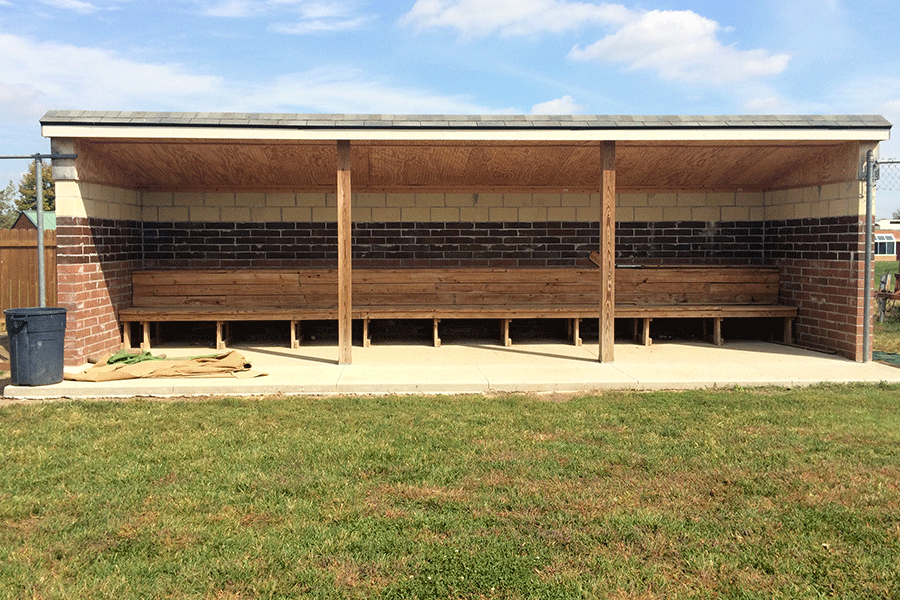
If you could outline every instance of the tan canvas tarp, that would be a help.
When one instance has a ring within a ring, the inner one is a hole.
[[[151,360],[134,364],[107,364],[111,355],[106,355],[93,366],[79,373],[65,373],[65,379],[75,381],[98,382],[143,378],[200,378],[223,377],[251,378],[265,375],[265,373],[251,370],[251,366],[244,356],[234,350],[219,355],[182,359]]]

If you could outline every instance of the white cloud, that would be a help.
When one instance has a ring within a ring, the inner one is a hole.
[[[289,34],[307,34],[358,29],[373,18],[358,15],[355,2],[319,2],[312,0],[199,0],[202,15],[223,18],[238,18],[261,17],[276,19],[270,27],[271,31]]]
[[[665,80],[718,85],[776,75],[785,71],[790,58],[787,54],[773,54],[763,49],[741,50],[721,42],[718,35],[723,29],[719,23],[690,11],[631,10],[620,4],[576,2],[561,0],[418,0],[409,12],[401,18],[400,23],[422,29],[432,27],[448,27],[458,30],[464,37],[485,36],[496,33],[507,36],[543,33],[558,33],[593,24],[611,32],[585,48],[575,45],[567,56],[574,60],[621,64],[628,70],[650,70]]]
[[[532,107],[531,114],[536,115],[563,115],[578,114],[585,110],[583,106],[576,104],[572,96],[566,95],[563,97],[543,103],[536,104]]]
[[[131,60],[107,50],[32,40],[26,37],[9,34],[0,34],[0,56],[5,57],[0,63],[0,104],[13,111],[41,112],[47,108],[95,107],[99,109],[140,107],[151,103],[159,106],[174,107],[186,103],[194,104],[197,100],[221,89],[222,83],[219,77],[191,74],[178,65],[144,63]],[[48,56],[65,57],[65,60],[46,60]]]
[[[290,34],[305,34],[335,31],[344,31],[358,29],[372,18],[355,15],[352,6],[345,4],[308,2],[295,0],[271,0],[271,5],[291,7],[298,15],[300,20],[292,24],[281,23],[271,26],[274,31]]]
[[[93,4],[79,0],[40,0],[43,4],[57,8],[66,10],[70,10],[84,14],[89,14],[97,11],[100,9]]]
[[[225,18],[240,18],[252,16],[260,13],[263,7],[262,3],[254,0],[204,0],[200,2],[200,13],[206,16]]]
[[[749,99],[743,103],[743,111],[751,114],[823,114],[839,112],[820,102],[803,101],[787,98],[768,88],[756,90],[756,94],[749,90],[746,95]]]
[[[400,23],[422,29],[432,27],[449,27],[458,30],[463,36],[486,36],[498,31],[502,35],[526,35],[544,32],[560,32],[578,28],[585,24],[597,24],[601,25],[622,24],[628,19],[630,11],[621,5],[604,3],[598,4],[557,0],[417,0],[411,10],[401,18]]]
[[[271,30],[281,33],[299,35],[317,33],[340,31],[345,31],[358,29],[371,19],[363,17],[358,17],[353,19],[335,20],[326,20],[322,19],[308,20],[302,20],[292,25],[282,24],[273,25]]]
[[[280,76],[273,81],[257,87],[242,101],[261,110],[276,110],[348,113],[452,114],[469,114],[498,113],[496,109],[477,104],[470,97],[463,95],[446,96],[427,90],[394,86],[355,69],[323,67],[305,72]]]
[[[715,21],[703,17],[691,11],[652,11],[635,14],[636,18],[617,31],[582,49],[575,45],[568,57],[575,60],[622,63],[630,70],[651,70],[664,80],[694,83],[709,83],[721,85],[744,80],[776,75],[784,71],[790,59],[786,54],[771,54],[764,50],[739,50],[732,46],[723,45],[716,35],[722,27]]]
[[[274,7],[285,7],[292,8],[301,14],[304,18],[317,19],[341,17],[347,15],[350,11],[350,5],[346,3],[324,2],[315,2],[308,0],[269,0],[267,4]]]
[[[36,41],[22,36],[0,34],[0,105],[0,129],[7,123],[39,118],[47,109],[222,111],[274,112],[439,113],[455,114],[511,112],[480,105],[465,95],[445,95],[432,91],[394,85],[364,72],[343,66],[322,67],[308,72],[283,75],[259,82],[231,81],[215,75],[194,73],[177,64],[158,64],[139,62],[107,50]],[[65,61],[47,61],[45,56],[66,56]]]

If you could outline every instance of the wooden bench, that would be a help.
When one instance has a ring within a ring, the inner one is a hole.
[[[875,293],[876,302],[878,307],[879,317],[879,322],[884,322],[886,313],[893,310],[900,299],[900,274],[885,273],[881,276],[879,288]]]
[[[363,321],[363,345],[370,345],[369,322],[381,319],[431,319],[434,345],[440,346],[439,324],[442,319],[500,319],[503,345],[511,345],[510,322],[515,319],[567,319],[574,344],[580,344],[580,320],[599,318],[599,276],[596,268],[443,268],[439,269],[354,269],[352,318]],[[291,348],[300,345],[302,321],[337,319],[337,272],[331,269],[269,270],[218,270],[140,271],[133,273],[133,306],[118,312],[124,326],[123,345],[131,347],[130,323],[142,323],[142,348],[150,348],[149,323],[169,321],[216,321],[216,347],[225,347],[230,321],[288,321]],[[779,274],[775,267],[670,267],[617,268],[615,317],[634,319],[636,339],[650,345],[650,324],[653,318],[701,318],[712,325],[711,341],[722,345],[721,322],[729,317],[775,317],[784,319],[784,342],[791,343],[791,322],[797,315],[797,308],[778,304]]]

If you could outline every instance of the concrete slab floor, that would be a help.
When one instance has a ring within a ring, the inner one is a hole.
[[[839,357],[798,348],[757,341],[727,342],[722,348],[699,342],[660,342],[648,347],[627,343],[616,344],[614,363],[599,363],[596,343],[578,347],[561,343],[520,343],[507,348],[488,341],[444,345],[439,348],[417,344],[391,344],[352,348],[352,365],[337,365],[337,348],[334,344],[311,345],[292,350],[286,347],[247,344],[234,346],[265,376],[252,379],[221,378],[211,379],[151,379],[98,383],[64,381],[54,385],[30,387],[6,385],[2,395],[12,399],[72,397],[199,396],[297,394],[346,394],[548,392],[584,392],[609,389],[650,390],[772,385],[790,386],[820,383],[879,382],[900,383],[900,369],[879,363],[858,363]],[[170,357],[189,357],[213,352],[205,348],[181,346],[157,348],[152,352]]]

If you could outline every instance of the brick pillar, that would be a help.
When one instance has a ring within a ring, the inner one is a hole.
[[[795,341],[802,346],[833,352],[857,361],[863,361],[862,353],[864,292],[864,239],[864,217],[849,216],[787,221],[773,221],[768,223],[769,239],[773,241],[769,249],[781,271],[781,302],[799,307],[800,313],[795,325]]]
[[[121,345],[121,337],[116,311],[130,302],[131,288],[130,276],[135,264],[134,236],[135,224],[125,221],[109,221],[76,217],[60,217],[57,224],[58,254],[58,304],[67,309],[67,325],[65,345],[65,361],[67,365],[83,364],[89,356],[118,351]]]

